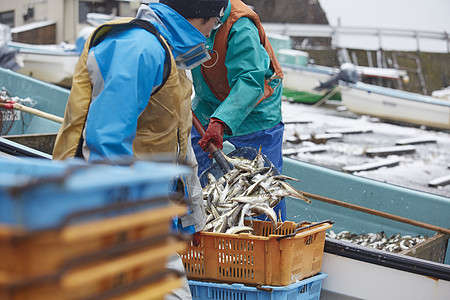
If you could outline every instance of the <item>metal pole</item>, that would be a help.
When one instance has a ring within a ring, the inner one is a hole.
[[[382,43],[382,37],[381,30],[377,30],[377,32],[379,47],[377,47],[381,50],[383,48]]]
[[[446,42],[447,46],[447,53],[450,53],[450,39],[448,34],[445,30],[444,33],[445,39],[447,43]]]
[[[419,33],[416,31],[414,31],[414,34],[416,39],[417,51],[420,52],[420,46]]]
[[[334,49],[338,48],[337,38],[336,31],[335,27],[332,27],[331,36],[331,45],[332,49]]]

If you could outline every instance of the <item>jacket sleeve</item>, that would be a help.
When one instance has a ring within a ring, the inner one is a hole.
[[[228,73],[228,81],[230,84],[231,90],[228,96],[220,105],[216,110],[211,117],[220,119],[225,122],[233,133],[253,109],[264,92],[264,83],[265,75],[270,65],[270,59],[266,51],[260,42],[258,30],[251,20],[247,18],[241,18],[232,26],[228,39],[228,46],[225,63]]]
[[[88,67],[91,79],[93,92],[93,99],[89,109],[85,127],[85,142],[88,149],[83,149],[83,153],[88,161],[97,161],[116,157],[133,156],[132,144],[136,135],[138,117],[147,106],[152,91],[162,83],[165,57],[164,49],[155,36],[139,28],[110,34],[99,44],[90,50],[88,61]]]

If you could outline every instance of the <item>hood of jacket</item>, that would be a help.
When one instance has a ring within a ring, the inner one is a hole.
[[[205,45],[205,36],[183,17],[170,7],[160,3],[149,3],[148,5],[142,4],[137,13],[136,18],[146,20],[152,23],[166,40],[171,47],[172,53],[178,66],[182,68],[190,69],[198,65],[204,61],[210,58]]]

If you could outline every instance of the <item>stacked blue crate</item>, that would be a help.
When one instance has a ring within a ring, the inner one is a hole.
[[[0,158],[0,224],[29,231],[48,229],[58,226],[70,215],[74,213],[99,209],[117,204],[138,202],[142,200],[162,198],[166,200],[147,204],[140,209],[146,209],[152,206],[156,207],[166,204],[173,181],[178,176],[190,174],[191,170],[188,166],[178,166],[173,164],[142,161],[135,162],[133,166],[101,165],[88,164],[81,160],[53,161],[38,159],[12,159]],[[139,208],[131,208],[135,210]]]
[[[256,287],[239,284],[227,284],[189,280],[189,284],[191,291],[193,300],[226,300],[226,299],[241,300],[319,300],[321,291],[322,280],[328,276],[326,273],[320,273],[316,275],[286,286],[266,286]]]

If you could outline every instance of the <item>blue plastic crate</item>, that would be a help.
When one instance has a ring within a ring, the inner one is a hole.
[[[321,291],[322,280],[328,276],[326,273],[320,273],[314,276],[286,286],[261,286],[264,290],[254,287],[241,284],[224,284],[189,280],[189,285],[192,295],[193,300],[319,300]]]
[[[0,158],[0,224],[31,231],[55,227],[60,225],[67,216],[77,212],[96,209],[126,202],[134,203],[141,200],[168,196],[173,179],[180,175],[188,175],[192,170],[186,166],[177,166],[173,164],[142,161],[134,163],[132,167],[107,165],[96,165],[88,164],[81,160],[53,161],[38,159],[8,159]],[[160,206],[161,202],[155,202],[155,207]],[[124,212],[112,212],[108,214],[119,214]],[[153,204],[149,203],[145,208],[150,208]],[[136,210],[142,208],[129,208]]]

